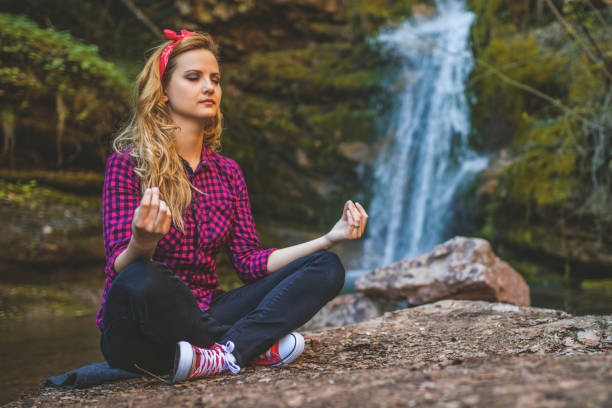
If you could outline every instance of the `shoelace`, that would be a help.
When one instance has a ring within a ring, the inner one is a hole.
[[[253,363],[257,364],[258,363],[273,363],[278,361],[281,359],[280,355],[278,351],[278,342],[265,352],[261,354],[254,360],[253,359]]]
[[[234,374],[238,373],[240,370],[233,355],[231,354],[235,347],[233,341],[229,341],[224,345],[216,343],[210,349],[195,347],[193,348],[196,353],[196,366],[193,372],[188,379],[203,375],[210,375],[222,372],[226,369],[228,369]]]

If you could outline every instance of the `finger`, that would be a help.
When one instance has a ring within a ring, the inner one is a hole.
[[[357,209],[358,209],[363,216],[367,219],[368,215],[364,207],[358,202],[355,203]]]
[[[352,226],[355,224],[355,220],[351,211],[350,212],[350,208],[348,208],[347,211],[347,218],[349,226],[349,232],[348,236],[350,240],[351,238],[352,240],[354,232],[355,228]]]
[[[349,203],[349,201],[346,201],[344,206],[343,211],[342,220],[349,222],[348,221],[347,214]]]
[[[358,226],[358,228],[356,228],[356,236],[357,238],[361,237],[361,236],[363,232],[363,216],[357,207],[355,203],[353,203],[352,207],[354,216],[356,221],[356,223]]]
[[[159,233],[164,232],[163,228],[166,221],[167,215],[167,207],[166,203],[162,200],[160,200],[159,203],[159,210],[157,214],[156,221],[155,219],[154,231]]]
[[[147,226],[150,231],[154,231],[155,227],[155,222],[158,215],[160,199],[159,198],[159,189],[153,186],[152,191],[152,195],[150,207],[149,212],[147,219]]]
[[[356,202],[356,206],[360,212],[361,214],[361,224],[360,222],[361,228],[361,233],[363,236],[368,219],[368,214],[360,203]]]
[[[152,189],[151,188],[147,188],[144,192],[141,201],[140,205],[149,205],[151,200]]]
[[[356,236],[358,235],[360,231],[361,221],[361,215],[357,209],[354,203],[351,201],[350,209],[353,216],[354,224],[359,226],[358,228],[354,228],[355,232],[354,230]]]
[[[139,208],[140,208],[139,215],[140,216],[138,225],[142,227],[146,221],[147,218],[149,213],[152,192],[150,188],[147,188],[145,191],[141,200]]]

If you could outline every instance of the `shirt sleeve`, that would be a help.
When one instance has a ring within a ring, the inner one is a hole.
[[[249,197],[247,188],[242,171],[239,166],[235,163],[234,176],[235,190],[237,195],[236,206],[236,215],[226,247],[229,257],[237,272],[240,279],[247,284],[258,280],[269,274],[267,267],[267,263],[269,256],[276,248],[263,249],[256,233],[254,222],[252,215]]]
[[[105,174],[102,197],[103,202],[102,211],[102,222],[106,261],[105,273],[113,279],[117,274],[114,268],[114,262],[118,255],[126,249],[131,238],[131,225],[134,212],[138,205],[140,193],[139,184],[132,159],[128,154],[114,153],[108,158]]]

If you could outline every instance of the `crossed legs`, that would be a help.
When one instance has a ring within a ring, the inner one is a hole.
[[[104,311],[101,347],[106,360],[113,367],[136,371],[135,365],[158,374],[166,374],[172,367],[176,342],[183,340],[200,347],[208,347],[217,342],[233,341],[235,345],[234,355],[239,365],[244,366],[255,357],[270,347],[275,341],[305,323],[330,300],[338,294],[344,282],[344,268],[336,254],[328,251],[319,251],[293,261],[277,271],[253,283],[215,296],[209,310],[201,312],[192,293],[165,265],[145,261],[133,263],[124,269],[115,279],[108,293]]]

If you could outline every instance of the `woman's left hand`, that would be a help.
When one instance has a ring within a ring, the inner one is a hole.
[[[368,220],[368,215],[363,207],[358,203],[354,203],[349,199],[345,204],[341,218],[325,236],[330,242],[332,246],[347,240],[360,238],[363,234]]]

